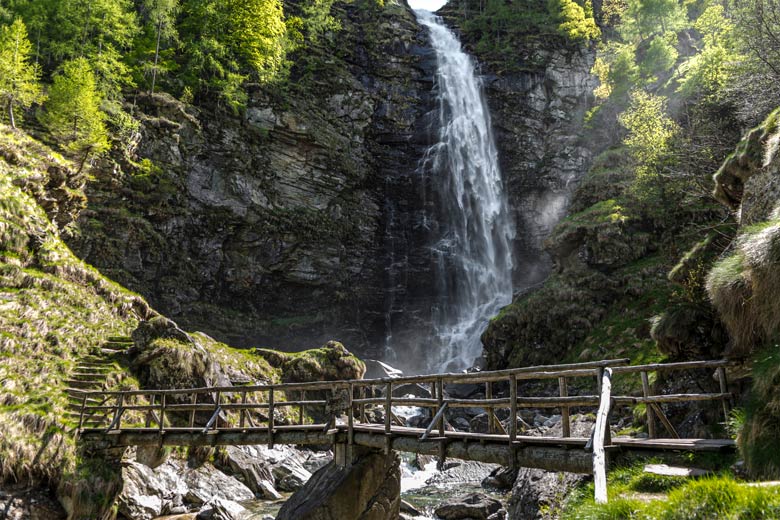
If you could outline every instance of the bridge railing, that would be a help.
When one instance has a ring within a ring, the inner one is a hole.
[[[571,409],[598,409],[603,397],[601,393],[605,370],[618,377],[640,377],[642,390],[635,395],[610,395],[606,414],[615,406],[644,404],[648,434],[651,439],[659,437],[658,422],[666,429],[670,438],[680,437],[661,405],[699,401],[720,401],[723,413],[727,417],[731,395],[728,391],[725,368],[731,363],[725,360],[664,363],[629,366],[627,358],[592,362],[528,367],[494,371],[422,375],[393,378],[194,388],[185,389],[83,392],[78,431],[98,423],[107,431],[128,429],[191,430],[204,433],[247,428],[267,430],[269,444],[273,444],[273,432],[280,427],[316,427],[307,423],[310,413],[323,421],[318,426],[331,431],[336,425],[336,417],[345,415],[350,443],[356,426],[383,425],[385,435],[406,424],[394,411],[393,407],[412,406],[428,409],[432,418],[421,439],[442,440],[453,432],[447,421],[448,412],[455,408],[483,408],[487,416],[486,434],[505,436],[510,445],[516,442],[519,435],[519,410],[523,408],[544,408],[561,410],[561,438],[571,438]],[[719,383],[719,392],[652,395],[650,377],[652,373],[697,369],[715,370]],[[557,388],[542,395],[519,395],[518,386],[528,382],[557,382]],[[484,397],[454,398],[450,394],[454,384],[484,385]],[[415,388],[423,389],[422,396],[393,395],[399,390]],[[507,418],[501,421],[496,411],[504,409]],[[277,415],[286,415],[285,424],[277,424]],[[610,445],[610,433],[606,427],[604,443]]]

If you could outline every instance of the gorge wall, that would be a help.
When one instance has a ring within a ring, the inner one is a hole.
[[[199,329],[234,345],[302,349],[336,338],[365,357],[383,357],[391,324],[397,364],[413,370],[421,347],[430,328],[433,292],[432,257],[425,227],[426,190],[417,173],[418,163],[436,135],[434,86],[435,58],[425,33],[406,4],[333,4],[342,28],[306,49],[307,59],[297,60],[287,84],[251,88],[247,109],[238,115],[203,101],[198,110],[163,95],[137,96],[134,109],[142,122],[135,149],[102,164],[89,188],[89,206],[79,221],[80,234],[69,242],[77,254],[117,281],[147,297],[153,305],[185,327]],[[517,223],[515,282],[520,287],[540,281],[548,270],[541,242],[564,212],[574,183],[587,168],[590,156],[579,136],[595,79],[589,74],[594,54],[583,47],[539,45],[525,50],[529,70],[501,75],[486,68],[484,77],[511,207]]]

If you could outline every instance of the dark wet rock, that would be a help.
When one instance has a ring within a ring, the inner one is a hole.
[[[406,514],[412,516],[419,516],[423,513],[414,506],[405,500],[401,500],[400,505],[400,510],[402,514]]]
[[[483,494],[474,493],[467,495],[458,497],[438,507],[435,511],[436,515],[444,520],[485,520],[492,519],[495,514],[502,510],[502,506],[500,502]]]
[[[404,384],[393,388],[393,395],[397,397],[409,396],[410,395],[415,397],[426,398],[431,398],[431,393],[429,389],[419,384]]]
[[[480,397],[484,397],[485,391],[485,386],[478,384],[458,383],[460,384],[449,384],[444,386],[445,393],[449,395],[451,398],[460,399],[468,399]]]
[[[226,446],[221,461],[232,474],[240,477],[241,481],[260,498],[275,500],[282,497],[274,488],[274,477],[270,465],[263,459],[257,456],[257,452],[248,447],[238,446]]]
[[[515,469],[503,467],[499,467],[493,470],[489,476],[482,480],[481,485],[486,488],[490,488],[502,490],[507,490],[512,488],[518,475],[518,469]]]
[[[403,372],[400,370],[391,366],[384,362],[372,359],[366,359],[364,360],[366,367],[366,372],[364,377],[367,379],[375,379],[394,378],[403,376]]]

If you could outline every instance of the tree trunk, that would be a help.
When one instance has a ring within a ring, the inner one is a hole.
[[[152,79],[151,90],[150,94],[153,95],[156,81],[157,70],[159,55],[160,44],[162,25],[162,16],[158,23],[157,28],[156,47],[155,51],[154,64],[152,71]]]
[[[16,129],[15,119],[13,109],[13,100],[9,98],[8,103],[8,111],[10,119],[10,124],[13,129]]]

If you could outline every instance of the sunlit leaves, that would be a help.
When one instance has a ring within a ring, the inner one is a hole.
[[[17,19],[9,26],[0,27],[0,99],[7,110],[9,122],[12,126],[16,126],[14,107],[26,108],[37,102],[41,102],[44,97],[41,91],[39,66],[31,62],[32,46],[27,37],[27,31],[22,19]]]

